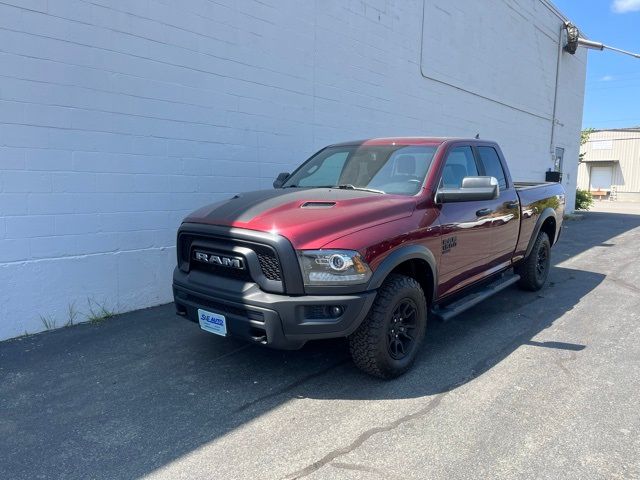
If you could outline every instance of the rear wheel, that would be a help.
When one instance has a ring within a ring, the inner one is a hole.
[[[543,287],[547,279],[550,267],[550,243],[548,235],[544,232],[540,232],[528,257],[519,265],[515,269],[515,273],[521,275],[518,284],[521,288],[532,291],[538,291]]]
[[[420,284],[413,278],[402,275],[392,274],[385,281],[381,287],[368,315],[357,330],[349,338],[350,353],[355,364],[366,373],[382,378],[394,378],[406,372],[414,362],[425,335],[427,316],[426,300]]]

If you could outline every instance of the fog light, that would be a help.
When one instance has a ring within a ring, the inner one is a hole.
[[[339,305],[306,305],[304,308],[304,317],[307,319],[314,319],[318,320],[327,319],[334,319],[338,318],[343,315],[346,307]]]

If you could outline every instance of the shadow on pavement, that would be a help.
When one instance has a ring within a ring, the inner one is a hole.
[[[385,382],[363,375],[350,362],[344,341],[310,343],[303,350],[292,352],[273,351],[229,339],[218,338],[201,331],[198,326],[174,315],[172,304],[122,315],[98,325],[84,325],[0,343],[0,478],[133,478],[143,476],[293,399],[303,397],[330,399],[387,399],[420,397],[449,391],[484,373],[522,345],[578,351],[590,346],[565,343],[562,338],[544,342],[531,340],[603,282],[604,274],[555,266],[547,286],[541,292],[529,293],[510,288],[446,324],[431,323],[427,340],[414,369],[396,381]],[[552,251],[556,262],[568,259],[640,225],[640,216],[591,213],[582,221],[568,222],[558,246]]]

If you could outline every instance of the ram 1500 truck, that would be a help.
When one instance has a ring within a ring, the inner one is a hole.
[[[177,264],[172,281],[177,314],[199,323],[202,329],[218,335],[230,335],[275,348],[293,350],[314,339],[347,337],[352,357],[358,368],[381,378],[397,377],[411,367],[425,335],[428,319],[448,319],[514,283],[530,291],[543,287],[550,269],[550,249],[560,235],[566,195],[560,183],[514,183],[498,144],[476,139],[427,138],[382,138],[331,145],[316,153],[291,174],[281,173],[274,183],[274,189],[241,193],[193,212],[184,220],[177,234]]]

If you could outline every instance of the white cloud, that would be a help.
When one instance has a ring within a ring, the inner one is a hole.
[[[609,81],[611,81],[615,78],[611,75],[603,75],[605,76],[601,77],[600,81],[606,82]]]
[[[637,11],[640,11],[640,0],[614,0],[611,6],[612,10],[617,13],[625,13]]]

